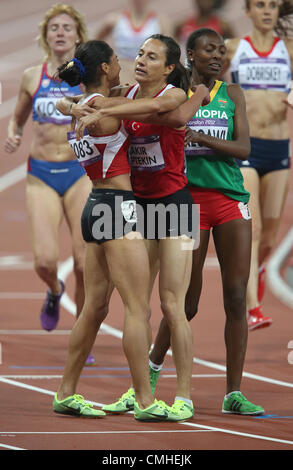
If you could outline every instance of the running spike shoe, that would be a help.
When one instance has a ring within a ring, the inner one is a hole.
[[[88,418],[100,418],[106,415],[102,410],[95,409],[91,404],[85,402],[83,396],[74,394],[75,395],[70,396],[63,400],[59,401],[56,393],[53,402],[53,411],[57,413],[74,416]]]
[[[129,390],[125,393],[115,402],[111,404],[103,406],[101,410],[111,413],[117,413],[117,414],[126,412],[131,411],[134,409],[135,396],[135,392],[133,388],[129,388]]]
[[[247,315],[248,329],[249,331],[270,326],[272,323],[272,318],[264,316],[261,309],[261,306],[258,306],[254,308],[249,310]]]
[[[64,292],[65,288],[63,281],[59,280],[61,288],[61,292],[57,295],[53,294],[49,291],[47,291],[47,295],[44,303],[42,307],[40,318],[42,327],[47,331],[51,331],[55,329],[58,323],[59,319],[60,300]]]
[[[171,408],[175,413],[180,415],[181,416],[181,420],[186,420],[192,418],[194,415],[194,407],[192,402],[191,401],[191,405],[182,400],[177,399],[174,403]]]
[[[240,392],[232,392],[228,398],[224,398],[222,406],[222,413],[232,414],[249,415],[260,415],[264,414],[264,410],[260,405],[255,405],[247,400],[247,398]]]
[[[85,366],[92,366],[96,365],[96,360],[94,356],[90,353],[85,363]]]
[[[181,416],[174,410],[163,401],[154,400],[154,402],[148,407],[142,410],[136,402],[134,404],[134,416],[136,420],[146,422],[162,422],[171,421],[176,422],[181,420]]]

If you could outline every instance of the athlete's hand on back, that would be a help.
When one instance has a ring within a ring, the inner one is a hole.
[[[82,117],[95,112],[95,109],[87,104],[81,105],[77,104],[73,104],[73,105],[71,109],[71,115],[75,117],[78,120]]]
[[[88,114],[84,116],[79,119],[78,124],[76,128],[76,139],[79,140],[83,137],[85,129],[87,127],[89,131],[93,128],[100,118],[99,111],[93,110],[94,114]]]

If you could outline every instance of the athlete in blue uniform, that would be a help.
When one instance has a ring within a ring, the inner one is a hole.
[[[82,17],[79,12],[70,6],[58,4],[48,10],[40,26],[40,42],[46,53],[44,63],[25,70],[22,77],[18,99],[13,115],[10,120],[8,130],[8,137],[5,144],[5,150],[10,153],[15,152],[20,144],[23,128],[32,110],[33,126],[33,135],[28,162],[28,170],[26,190],[26,198],[33,246],[35,269],[40,278],[48,285],[48,291],[41,313],[41,324],[45,330],[50,331],[56,328],[59,318],[59,303],[64,290],[64,283],[58,278],[57,267],[59,255],[59,229],[64,216],[71,232],[76,287],[75,292],[76,312],[78,317],[83,305],[84,299],[83,273],[84,255],[84,244],[81,233],[80,222],[81,213],[90,190],[90,184],[84,171],[76,160],[73,152],[67,142],[67,132],[70,128],[71,119],[58,112],[56,108],[56,101],[65,95],[74,96],[82,92],[79,86],[70,88],[67,84],[54,79],[58,66],[73,55],[77,44],[86,40],[86,28]]]

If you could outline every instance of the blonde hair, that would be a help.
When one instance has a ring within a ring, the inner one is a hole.
[[[44,50],[46,54],[45,59],[46,61],[50,55],[50,49],[47,42],[47,27],[50,20],[56,16],[62,14],[66,14],[72,18],[75,22],[80,42],[78,43],[83,43],[87,41],[88,34],[87,29],[84,18],[75,8],[69,5],[65,4],[57,3],[50,8],[46,13],[43,19],[39,25],[40,34],[37,39],[40,45]]]

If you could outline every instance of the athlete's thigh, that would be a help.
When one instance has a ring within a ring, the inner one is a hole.
[[[81,227],[81,215],[86,202],[88,197],[91,190],[91,184],[89,178],[85,175],[84,175],[69,188],[66,192],[63,199],[64,209],[66,219],[71,233],[72,239],[73,253],[75,258],[79,256],[83,257],[84,245],[84,241],[82,236]]]
[[[177,238],[171,238],[161,239],[159,242],[159,257],[160,261],[159,282],[159,289],[161,296],[166,292],[172,293],[175,297],[183,295],[185,297],[190,280],[191,272],[193,250],[190,245],[190,249],[186,249],[185,243],[180,236]]]
[[[34,252],[38,255],[41,254],[51,255],[53,257],[57,256],[58,250],[58,240],[59,230],[63,215],[63,211],[62,200],[56,191],[39,179],[31,175],[27,175],[26,194],[26,202],[32,238]]]
[[[84,274],[85,296],[87,305],[89,304],[94,307],[98,307],[102,305],[106,305],[109,303],[110,297],[114,287],[111,279],[103,246],[95,243],[87,243],[85,250],[85,263]]]
[[[249,206],[250,211],[252,219],[252,233],[253,239],[258,239],[260,236],[262,222],[260,200],[260,179],[258,174],[256,170],[251,168],[249,169],[241,168],[241,172],[243,176],[245,189],[250,193]]]
[[[144,242],[147,250],[149,260],[150,270],[150,282],[149,293],[149,297],[151,297],[151,295],[155,281],[156,278],[159,271],[159,242],[156,240],[146,240],[145,238]]]
[[[135,238],[131,239],[124,237],[125,238],[108,241],[103,244],[111,278],[120,295],[124,303],[128,304],[131,299],[139,302],[148,303],[150,276],[150,272],[148,255],[143,238]]]
[[[267,220],[266,219],[278,221],[281,216],[288,191],[289,184],[290,170],[280,170],[278,171],[270,172],[266,174],[261,178],[260,183],[260,198],[262,217],[263,221]]]
[[[220,264],[223,279],[233,282],[235,281],[242,280],[247,281],[249,276],[251,253],[251,220],[240,219],[236,219],[215,227],[213,231],[213,236],[218,259]]]

